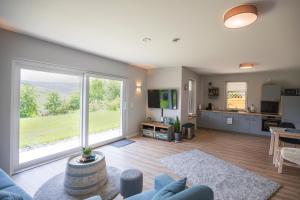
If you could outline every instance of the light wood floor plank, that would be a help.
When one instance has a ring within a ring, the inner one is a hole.
[[[144,172],[144,190],[152,188],[154,177],[162,173],[169,173],[173,178],[178,178],[178,176],[160,164],[159,160],[166,156],[194,149],[198,149],[245,169],[255,172],[257,174],[278,182],[284,186],[272,197],[272,200],[296,200],[300,199],[300,170],[295,168],[285,167],[283,174],[278,174],[276,169],[272,164],[272,157],[268,156],[269,142],[269,138],[267,137],[217,131],[202,129],[197,131],[196,137],[191,140],[186,140],[182,143],[177,143],[155,140],[150,138],[138,137],[132,139],[137,142],[122,148],[117,148],[110,146],[104,146],[96,149],[105,153],[107,164],[117,167],[123,170],[129,168],[137,168]],[[42,184],[55,175],[64,171],[66,162],[66,158],[52,163],[29,170],[16,175],[12,178],[23,188],[32,196]],[[116,199],[122,199],[119,195]]]

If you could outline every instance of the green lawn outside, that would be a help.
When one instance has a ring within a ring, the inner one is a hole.
[[[77,136],[80,137],[80,116],[79,111],[60,115],[29,118],[22,118],[20,121],[20,146],[21,148],[34,146],[35,145],[45,144],[69,138]],[[97,133],[105,131],[111,129],[120,127],[120,111],[97,111],[95,112],[90,112],[89,117],[89,133]]]

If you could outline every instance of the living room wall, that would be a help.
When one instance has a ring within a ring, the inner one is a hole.
[[[126,133],[129,137],[139,133],[139,124],[145,117],[146,98],[145,87],[142,87],[141,93],[137,94],[136,89],[136,83],[139,82],[144,86],[146,83],[146,70],[128,65],[128,64],[102,57],[53,43],[27,36],[7,31],[0,29],[0,90],[1,94],[0,107],[0,167],[10,173],[11,167],[11,163],[10,161],[12,148],[10,144],[11,136],[11,129],[10,124],[11,120],[11,105],[12,83],[11,79],[12,75],[12,61],[18,59],[23,59],[48,63],[52,64],[61,65],[67,68],[70,67],[90,71],[118,76],[127,77],[127,87],[126,94],[128,102],[127,103],[127,115],[131,117],[127,117],[127,128]]]
[[[193,80],[196,81],[196,110],[199,103],[200,104],[203,100],[203,82],[202,84],[203,79],[201,76],[196,73],[185,67],[182,67],[182,79],[181,86],[182,90],[181,99],[181,118],[182,124],[189,122],[192,123],[196,124],[196,118],[192,119],[188,119],[188,90],[186,90],[184,89],[185,85],[188,85],[189,80]]]
[[[164,109],[164,116],[173,118],[175,119],[177,115],[180,119],[181,115],[181,81],[182,67],[173,67],[171,68],[165,68],[151,69],[147,70],[147,89],[176,89],[178,93],[177,95],[178,99],[177,105],[177,109],[175,110]],[[146,114],[146,115],[152,117],[155,121],[160,121],[161,111],[161,109],[153,108],[147,108],[149,107],[147,105]],[[148,101],[147,104],[148,105]]]
[[[196,120],[188,120],[188,94],[184,87],[188,82],[191,79],[196,81],[196,105],[203,101],[202,96],[203,98],[202,91],[202,85],[203,85],[201,76],[196,73],[185,67],[168,67],[170,68],[165,68],[151,69],[147,71],[147,89],[177,89],[178,93],[178,109],[174,110],[164,109],[164,116],[173,118],[175,119],[177,115],[183,124],[189,122],[196,123]],[[155,121],[160,121],[161,109],[147,108],[146,115],[152,117]]]

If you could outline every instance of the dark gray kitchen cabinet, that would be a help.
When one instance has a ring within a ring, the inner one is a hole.
[[[223,121],[223,113],[221,112],[211,112],[210,117],[210,127],[213,129],[217,129],[222,130],[224,128]]]
[[[223,126],[224,126],[223,130],[230,131],[234,131],[234,132],[238,131],[239,125],[238,114],[232,113],[233,114],[229,113],[223,113]],[[232,120],[232,123],[229,122]]]
[[[207,111],[202,111],[200,115],[200,126],[206,128],[210,128],[210,116],[211,112]]]
[[[280,101],[281,91],[281,86],[276,84],[266,84],[262,86],[262,101]]]
[[[268,133],[261,131],[262,121],[262,116],[260,115],[248,113],[232,113],[217,111],[200,111],[198,117],[199,126],[205,128],[235,132],[264,135],[269,135]],[[231,122],[232,119],[232,124]]]
[[[262,134],[261,125],[262,127],[262,120],[261,116],[251,116],[250,125],[250,131],[248,132],[255,134]]]
[[[249,133],[250,131],[250,126],[251,116],[247,115],[239,115],[239,132],[244,133]]]
[[[261,116],[249,115],[239,115],[239,132],[243,133],[247,133],[260,134],[262,133],[261,129],[262,119],[261,121]]]

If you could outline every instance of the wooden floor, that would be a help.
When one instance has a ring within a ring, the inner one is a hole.
[[[144,190],[150,189],[153,185],[153,177],[161,173],[168,173],[176,179],[176,175],[161,165],[159,159],[166,156],[193,149],[197,149],[213,155],[219,158],[248,170],[252,171],[259,175],[261,175],[278,182],[282,184],[281,189],[271,198],[275,200],[281,199],[284,200],[300,199],[300,169],[284,167],[284,174],[278,174],[276,169],[272,164],[272,157],[268,156],[269,141],[269,137],[255,136],[243,134],[230,133],[208,130],[198,130],[195,138],[191,140],[187,140],[182,143],[177,144],[172,142],[167,142],[141,137],[133,138],[137,142],[122,148],[117,148],[109,146],[104,146],[98,149],[106,154],[106,160],[107,164],[121,169],[132,168],[137,168],[144,172]],[[14,180],[32,196],[41,185],[50,178],[59,173],[64,171],[66,162],[66,158],[52,163],[23,172],[14,176]],[[121,199],[119,196],[117,199]]]

